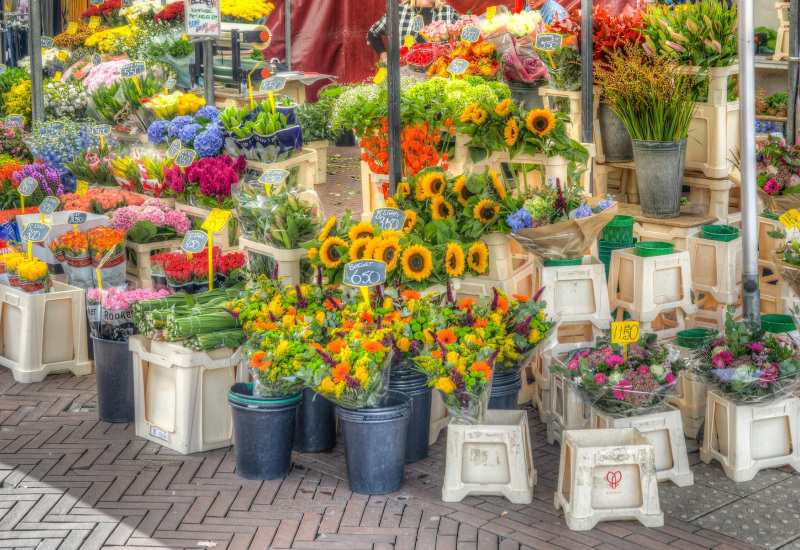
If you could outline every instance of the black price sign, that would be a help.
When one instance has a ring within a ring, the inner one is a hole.
[[[99,5],[103,3],[105,1],[103,0],[91,0],[90,3],[92,5]]]
[[[553,51],[561,47],[563,39],[562,35],[551,33],[543,33],[537,35],[535,47],[540,50],[545,51]]]
[[[393,208],[378,208],[373,213],[371,221],[372,225],[377,226],[380,231],[394,230],[395,231],[401,231],[404,225],[406,217],[406,213],[401,210]]]
[[[48,124],[47,129],[47,136],[52,138],[56,138],[61,136],[64,130],[64,122],[59,121],[55,121]]]
[[[176,79],[172,78],[170,78],[165,82],[164,87],[165,90],[169,90],[173,89],[176,85],[177,83]]]
[[[424,27],[424,20],[422,16],[418,15],[413,18],[412,23],[411,29],[413,32],[417,32],[421,31]]]
[[[48,196],[43,200],[39,206],[39,212],[43,214],[49,214],[57,210],[60,204],[60,202],[58,198],[54,196]]]
[[[91,132],[93,136],[105,136],[111,134],[111,127],[108,125],[94,125]]]
[[[170,145],[168,149],[168,157],[173,158],[177,155],[181,148],[181,143],[179,139],[175,139]]]
[[[133,0],[122,0],[122,7],[124,8],[128,8],[132,6],[133,2]]]
[[[448,72],[454,75],[460,75],[464,73],[467,69],[469,65],[468,61],[461,59],[454,59],[447,68]]]
[[[80,225],[84,223],[88,218],[88,214],[84,212],[78,212],[74,211],[69,213],[67,223],[70,225]]]
[[[344,284],[353,287],[368,287],[383,284],[386,279],[386,263],[375,260],[362,260],[349,263],[345,265],[344,274]]]
[[[205,250],[208,239],[208,235],[206,232],[198,230],[192,230],[187,232],[182,242],[181,247],[185,252],[192,253],[199,253]]]
[[[38,181],[30,177],[25,177],[18,187],[18,192],[22,195],[27,197],[31,195],[35,191],[38,186]]]
[[[6,125],[10,127],[22,127],[24,124],[24,117],[19,115],[8,115],[5,119]]]
[[[260,92],[276,92],[281,90],[285,87],[286,83],[286,77],[276,76],[277,77],[272,77],[262,81],[259,88]]]
[[[44,49],[48,49],[53,47],[53,44],[54,40],[52,37],[42,36],[41,39],[41,47]]]
[[[130,63],[123,66],[120,71],[120,76],[123,78],[130,78],[138,76],[145,72],[146,69],[146,65],[144,61],[138,61]]]
[[[33,222],[28,224],[24,231],[23,230],[22,238],[28,241],[35,242],[41,242],[45,240],[51,230],[51,227],[43,223]]]
[[[472,26],[466,26],[463,31],[461,36],[461,40],[467,42],[473,43],[478,41],[480,38],[480,31],[478,27]]]
[[[280,184],[289,176],[289,172],[285,170],[279,169],[266,170],[259,178],[258,181],[263,184]]]
[[[101,57],[97,54],[94,54],[92,57],[92,62],[93,66],[98,66],[102,61]]]
[[[177,166],[185,168],[191,165],[194,160],[196,156],[196,152],[192,149],[181,149],[178,153],[175,159],[175,163]]]
[[[6,71],[7,67],[5,64],[0,64],[0,75],[2,74]]]

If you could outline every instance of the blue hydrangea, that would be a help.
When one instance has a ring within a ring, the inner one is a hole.
[[[166,132],[169,122],[162,120],[157,120],[148,127],[147,134],[149,142],[156,145],[167,141]]]
[[[215,128],[210,128],[197,135],[194,142],[194,149],[200,157],[212,157],[218,155],[221,149],[224,141],[220,132]]]
[[[532,220],[530,212],[526,208],[522,208],[507,216],[506,221],[513,231],[518,231],[522,229],[529,228],[532,226]]]
[[[200,124],[193,123],[182,126],[178,133],[178,137],[183,144],[187,144],[196,138],[197,132],[203,128]]]
[[[178,137],[181,130],[188,124],[194,124],[194,119],[190,116],[180,116],[173,119],[169,124],[167,133],[170,138],[174,137]]]
[[[604,210],[611,206],[614,202],[611,200],[602,200],[597,203],[596,207],[600,209],[600,210]]]
[[[590,216],[594,213],[589,205],[585,204],[576,209],[575,214],[575,219],[585,218]]]
[[[213,121],[218,117],[220,110],[213,106],[206,106],[196,111],[195,117],[199,118],[201,117]]]

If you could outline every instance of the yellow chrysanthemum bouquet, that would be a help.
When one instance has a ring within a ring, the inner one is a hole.
[[[19,285],[20,289],[30,294],[48,293],[50,290],[50,282],[49,271],[46,263],[36,258],[32,258],[24,257],[15,265],[14,269],[18,276]]]
[[[274,4],[265,0],[222,0],[220,7],[222,16],[224,21],[246,23],[251,23],[265,19],[274,9]]]
[[[159,120],[171,120],[178,116],[182,116],[187,115],[192,116],[201,108],[206,104],[205,99],[199,97],[191,93],[184,93],[180,91],[175,91],[169,94],[153,97],[149,102],[145,104],[146,108],[152,111]]]

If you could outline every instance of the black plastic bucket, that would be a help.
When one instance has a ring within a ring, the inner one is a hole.
[[[295,451],[307,453],[324,451],[333,448],[336,442],[336,407],[334,403],[317,394],[311,388],[305,388],[302,393],[303,399],[299,407],[297,414],[293,447]]]
[[[227,397],[232,409],[234,443],[236,459],[237,474],[246,479],[278,479],[287,475],[291,467],[291,456],[295,427],[295,417],[303,395],[299,393],[292,396],[272,398],[264,397],[253,397],[253,383],[237,383],[232,386]]]
[[[431,397],[432,388],[428,385],[427,376],[422,372],[410,370],[391,371],[389,389],[407,394],[412,400],[412,413],[410,417],[408,428],[405,462],[410,463],[424,459],[428,455],[431,407]]]
[[[522,387],[521,371],[514,372],[494,373],[493,377],[488,408],[498,410],[517,410],[518,394]]]
[[[98,413],[101,420],[109,422],[135,422],[135,415],[134,384],[132,355],[127,341],[113,341],[96,338],[92,336],[96,377]]]
[[[386,406],[366,409],[337,408],[342,430],[349,485],[351,492],[370,495],[385,494],[398,491],[402,486],[408,425],[412,410],[411,398],[403,393],[389,390]]]

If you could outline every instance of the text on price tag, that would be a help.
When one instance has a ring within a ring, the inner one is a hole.
[[[93,125],[91,132],[93,136],[103,136],[110,135],[111,131],[111,127],[108,125],[101,124],[99,125]]]
[[[171,78],[166,81],[164,85],[164,89],[168,91],[172,89],[176,86],[177,82],[175,78]]]
[[[67,222],[70,225],[80,225],[86,222],[88,214],[84,212],[71,211],[69,214]]]
[[[12,127],[22,127],[24,124],[24,117],[20,115],[8,115],[5,119],[6,125]]]
[[[18,188],[18,192],[23,196],[29,197],[35,190],[38,186],[38,181],[30,177],[25,177],[21,183]]]
[[[405,223],[406,213],[401,210],[393,208],[379,208],[374,211],[371,220],[372,225],[377,226],[380,231],[394,230],[395,231],[401,231]]]
[[[98,16],[91,16],[88,25],[89,29],[93,30],[99,27],[100,23],[100,17]]]
[[[262,92],[276,92],[281,90],[285,88],[286,82],[286,77],[280,76],[276,76],[263,80],[261,83],[259,89]]]
[[[180,150],[182,145],[179,139],[175,139],[170,145],[168,149],[167,153],[170,158],[174,158]]]
[[[463,31],[461,36],[461,40],[466,42],[473,43],[478,41],[480,37],[480,31],[477,27],[473,26],[466,26]]]
[[[51,227],[43,223],[35,222],[30,222],[23,232],[22,237],[24,239],[31,242],[41,242],[46,239],[51,229]]]
[[[185,168],[191,165],[194,160],[196,156],[196,152],[192,149],[181,149],[178,153],[175,159],[175,164],[180,167]]]
[[[344,284],[353,287],[366,287],[379,285],[384,283],[386,279],[386,263],[378,260],[362,260],[351,262],[345,265],[344,274]]]
[[[78,34],[77,33],[78,27],[76,22],[69,22],[67,28],[67,34],[72,35]]]
[[[96,54],[95,53],[92,57],[92,62],[93,66],[97,66],[101,64],[102,62],[100,55]]]
[[[41,203],[39,206],[39,212],[44,215],[53,213],[59,207],[60,203],[59,199],[54,196],[47,196]]]
[[[638,342],[639,338],[639,321],[624,321],[620,322],[611,322],[611,343],[618,344],[626,344]]]
[[[563,39],[561,35],[553,33],[542,33],[537,35],[535,48],[544,51],[553,51],[561,47]]]
[[[404,38],[404,46],[409,49],[411,49],[415,42],[415,37],[412,35],[406,35]]]
[[[47,136],[53,138],[59,137],[63,134],[64,128],[64,122],[60,121],[55,121],[49,123],[47,127]]]
[[[385,81],[387,74],[387,70],[385,67],[381,67],[377,72],[377,73],[373,79],[374,83],[379,85],[383,83]]]
[[[413,18],[412,23],[411,29],[413,32],[417,32],[421,31],[424,27],[424,20],[422,16],[418,15]]]
[[[46,49],[53,47],[53,39],[52,37],[42,36],[41,39],[41,48]]]
[[[201,227],[203,230],[214,233],[221,231],[224,228],[231,216],[231,211],[215,208],[211,212],[203,223]]]
[[[120,70],[120,76],[123,78],[130,78],[138,76],[145,72],[146,68],[146,65],[144,61],[137,61],[124,65]]]
[[[66,62],[68,58],[68,52],[64,50],[59,50],[56,57],[59,61]]]
[[[83,196],[87,193],[89,185],[87,181],[82,180],[78,180],[76,185],[76,189],[75,193],[79,196]]]
[[[7,69],[7,67],[5,64],[1,64],[0,62],[0,75],[4,73]]]
[[[453,75],[460,75],[464,73],[467,69],[469,65],[468,61],[461,59],[455,59],[448,65],[447,71]]]
[[[208,234],[204,231],[196,230],[192,230],[187,232],[182,242],[181,247],[185,252],[192,253],[200,253],[206,248],[206,244],[208,241]]]
[[[266,171],[259,177],[258,181],[263,184],[268,185],[281,184],[290,174],[288,171],[280,169],[272,169]]]
[[[779,217],[779,221],[786,227],[790,229],[796,227],[800,225],[800,212],[796,209],[789,210]]]

